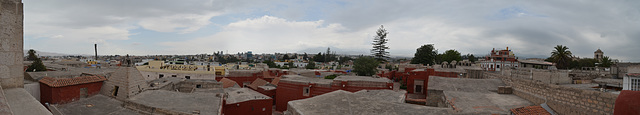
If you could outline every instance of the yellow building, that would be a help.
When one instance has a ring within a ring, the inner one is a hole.
[[[225,75],[225,69],[219,66],[203,65],[183,65],[165,64],[164,61],[149,61],[149,65],[137,66],[137,68],[141,73],[147,80],[151,80],[166,77],[176,77],[188,79],[215,79],[216,75]]]

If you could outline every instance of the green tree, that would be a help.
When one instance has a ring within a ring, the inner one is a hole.
[[[316,69],[316,68],[315,65],[316,67],[315,62],[311,61],[304,67],[307,69]]]
[[[307,58],[309,58],[306,52],[305,52],[303,56],[303,60],[308,60],[306,61],[310,60]]]
[[[296,68],[295,64],[292,62],[288,62],[288,67],[291,68]]]
[[[603,67],[610,67],[612,65],[612,61],[608,56],[604,56],[600,62],[601,62],[600,66]]]
[[[427,44],[429,45],[424,45],[419,48],[418,48],[411,61],[412,64],[433,65],[434,65],[434,62],[437,55],[437,51],[434,49],[433,44]]]
[[[446,62],[450,63],[455,60],[455,61],[459,61],[458,62],[462,60],[461,54],[457,51],[452,49],[453,50],[449,50],[445,51],[445,52],[442,56],[442,61],[446,61]]]
[[[469,61],[473,62],[477,61],[477,58],[472,54],[468,54],[468,56],[467,57]]]
[[[31,49],[29,52],[28,50],[29,56],[28,58],[33,58],[33,63],[30,65],[28,67],[26,71],[29,72],[45,71],[47,70],[43,63],[42,63],[41,59],[37,58],[36,54],[35,50]]]
[[[340,57],[338,61],[340,65],[344,64],[349,61],[353,59],[347,56],[343,56],[341,57]]]
[[[388,39],[386,39],[386,37],[388,33],[386,29],[381,25],[381,26],[377,31],[377,35],[374,39],[373,44],[372,42],[373,48],[371,51],[372,55],[374,56],[376,60],[383,61],[385,61],[388,57],[389,59],[389,52],[385,51],[390,48],[389,47],[385,45],[387,43]]]
[[[325,76],[324,79],[335,79],[338,75],[337,74],[333,74],[331,75]]]
[[[568,69],[570,64],[571,58],[570,56],[572,55],[571,51],[568,50],[569,48],[565,46],[559,45],[557,45],[551,53],[551,57],[554,63],[556,63],[557,68],[562,69]]]
[[[318,54],[313,57],[313,61],[318,62],[325,62],[324,59],[324,57],[321,53],[320,51]]]
[[[290,59],[289,58],[289,57],[286,53],[283,57],[282,61]]]
[[[37,59],[38,57],[36,55],[36,51],[32,49],[31,48],[28,52],[28,55],[27,60],[29,61],[33,61]]]
[[[263,63],[267,64],[269,68],[277,68],[276,64],[272,61],[268,60],[264,60],[266,61],[263,61]]]
[[[354,62],[354,70],[353,70],[357,75],[362,76],[370,76],[374,75],[377,71],[377,68],[379,64],[379,62],[375,59],[371,57],[358,57]]]

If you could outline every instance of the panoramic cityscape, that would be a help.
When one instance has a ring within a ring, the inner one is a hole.
[[[136,1],[90,1],[0,0],[0,115],[325,115],[439,115],[462,114],[537,115],[640,115],[640,35],[640,1],[430,1],[345,1],[339,0],[317,1],[285,0],[267,1],[240,0]]]

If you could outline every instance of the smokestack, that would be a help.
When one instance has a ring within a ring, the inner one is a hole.
[[[97,44],[94,44],[95,52],[95,60],[97,61],[98,60],[97,49]]]

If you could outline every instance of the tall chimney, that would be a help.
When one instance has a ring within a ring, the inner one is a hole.
[[[94,44],[95,52],[95,61],[96,61],[100,60],[98,59],[97,50],[97,44]]]

